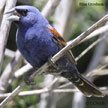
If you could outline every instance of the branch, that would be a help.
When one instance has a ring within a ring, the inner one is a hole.
[[[100,76],[104,75],[108,75],[108,69],[106,69],[108,66],[108,64],[105,64],[105,65],[98,67],[100,68],[95,69],[84,76],[91,77]]]
[[[66,83],[62,85],[61,84],[58,88],[60,89],[72,86],[72,84],[73,83],[69,82],[67,83]]]
[[[28,64],[19,69],[14,73],[14,77],[17,78],[18,78],[26,73],[32,69],[34,68],[28,63],[26,63]]]
[[[96,30],[88,36],[86,36],[88,37],[84,39],[79,43],[85,42],[87,40],[99,35],[103,33],[108,31],[108,23],[105,23],[107,24],[102,27],[100,27],[100,28]]]
[[[51,90],[47,88],[43,88],[43,89],[38,90],[26,91],[20,92],[16,95],[21,96],[29,96],[38,94],[47,93]],[[68,93],[79,92],[79,90],[77,89],[55,89],[51,92],[56,93]],[[3,94],[0,94],[0,99],[7,97],[9,97],[9,95],[13,94],[11,93],[7,93]],[[108,88],[102,89],[104,88],[100,88],[104,94],[105,93],[107,96],[108,94]],[[23,85],[22,84],[22,86],[23,86]],[[20,87],[19,86],[19,88],[20,88]]]
[[[0,104],[0,108],[4,107],[7,103],[8,102],[12,100],[14,96],[15,96],[25,87],[25,83],[20,84],[12,93],[10,93]]]
[[[90,39],[100,35],[101,34],[108,31],[108,22],[107,24],[102,27],[101,27],[97,29],[85,38],[81,41],[78,45]],[[69,40],[71,41],[67,42],[67,44],[69,44],[74,40]]]
[[[12,58],[14,58],[15,54],[15,52],[11,50],[6,48],[5,52],[5,56]]]
[[[103,56],[100,61],[101,64],[108,64],[108,56],[106,55],[107,56]]]
[[[12,75],[14,70],[15,70],[18,65],[21,65],[21,63],[23,59],[23,58],[18,50],[17,51],[15,54],[15,57],[13,59],[6,67],[0,78],[0,93],[6,92],[5,91],[8,86],[8,81]]]
[[[46,93],[41,94],[40,97],[40,101],[38,105],[39,108],[51,108],[51,107],[55,108],[56,104],[56,100],[55,102],[56,96],[53,92],[54,89],[57,88],[59,83],[58,82],[58,78],[54,78],[54,76],[52,75],[48,75],[50,74],[46,75],[45,74],[44,78],[45,76],[43,84],[44,85],[47,90],[48,88],[48,92]],[[51,85],[50,83],[51,81]]]
[[[0,16],[1,14],[6,2],[6,0],[1,0],[0,3]]]
[[[9,31],[10,30],[11,22],[7,20],[6,19],[7,15],[3,15],[3,17],[0,29],[0,70],[1,72],[3,58],[4,57],[4,53],[5,47],[7,43]],[[5,9],[4,13],[8,12],[7,11],[15,6],[17,0],[7,0]]]
[[[45,88],[43,89],[38,90],[26,91],[18,93],[18,96],[27,96],[34,95],[38,94],[47,93],[51,90],[47,88]],[[78,92],[78,90],[76,89],[55,89],[51,91],[54,93],[69,93]],[[12,93],[6,93],[4,94],[0,94],[0,99],[3,98],[4,98],[10,95]]]
[[[77,57],[76,58],[75,60],[77,61],[82,57],[90,50],[95,46],[101,41],[105,39],[107,36],[108,35],[103,35],[105,36],[101,37],[94,42],[87,48]]]
[[[95,77],[99,76],[108,75],[108,69],[98,70],[99,69],[95,70],[91,72],[89,72],[91,73],[86,76],[88,77]]]

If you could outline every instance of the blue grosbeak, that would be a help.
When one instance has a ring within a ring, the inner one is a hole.
[[[51,26],[47,20],[41,14],[37,8],[30,6],[17,6],[6,13],[10,14],[8,20],[15,22],[15,23],[17,26],[18,27],[16,35],[16,40],[17,46],[20,51],[24,57],[34,68],[34,69],[38,69],[40,67],[46,62],[48,61],[50,57],[54,55],[58,52],[64,47],[66,46],[66,43],[62,37],[56,30],[56,29]],[[51,65],[48,69],[47,72],[52,73],[57,73],[72,82],[84,95],[89,97],[92,96],[100,97],[104,96],[102,92],[94,85],[83,77],[78,71],[75,65],[75,62],[73,57],[71,51],[67,51],[64,56],[59,59],[55,64],[55,66]]]

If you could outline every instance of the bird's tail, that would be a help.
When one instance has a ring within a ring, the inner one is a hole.
[[[74,81],[73,83],[85,96],[90,97],[92,96],[97,97],[104,97],[104,94],[93,84],[80,75],[79,76],[79,80],[75,81],[77,82]]]
[[[87,80],[77,72],[76,71],[73,76],[73,71],[70,75],[70,71],[69,73],[65,72],[66,73],[62,73],[62,76],[66,78],[72,82],[85,96],[90,97],[92,96],[97,97],[104,97],[104,94],[93,84],[89,81]]]

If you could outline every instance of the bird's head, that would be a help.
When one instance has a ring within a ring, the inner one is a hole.
[[[4,14],[9,14],[8,18],[6,18],[10,21],[13,21],[14,22],[18,25],[22,25],[26,27],[29,27],[33,25],[39,20],[43,17],[42,16],[40,13],[37,8],[30,6],[17,6],[13,8]]]

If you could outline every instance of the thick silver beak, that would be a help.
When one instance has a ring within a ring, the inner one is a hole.
[[[11,9],[3,15],[8,15],[6,18],[7,20],[12,21],[20,21],[20,17],[17,12],[15,8],[13,8]]]

